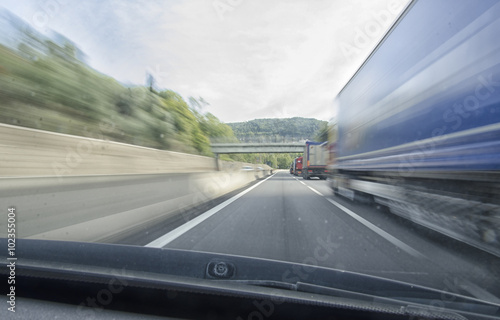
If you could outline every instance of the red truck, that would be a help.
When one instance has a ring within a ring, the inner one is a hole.
[[[294,159],[293,168],[292,173],[296,176],[302,175],[303,161],[303,157],[298,157]]]

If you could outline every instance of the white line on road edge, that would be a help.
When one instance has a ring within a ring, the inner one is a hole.
[[[328,201],[334,205],[378,234],[401,249],[413,256],[422,259],[428,259],[427,257],[418,251],[371,223],[335,201],[326,197],[325,197]],[[500,304],[500,299],[489,292],[470,282],[466,280],[461,280],[464,284],[460,287],[467,291],[475,297],[483,300],[497,304]],[[317,191],[310,186],[306,185],[310,189],[318,194],[323,195]]]
[[[307,185],[302,181],[301,181],[297,178],[294,177],[294,179],[304,185]]]
[[[321,196],[325,196],[323,194],[311,187],[307,185],[306,185],[308,188],[317,194]]]
[[[331,199],[326,198],[328,201],[364,225],[404,251],[413,256],[422,259],[426,259],[427,257],[418,251],[388,233],[365,219],[356,214],[352,211]]]
[[[356,214],[352,211],[333,200],[323,195],[318,191],[294,177],[298,181],[305,185],[314,192],[324,197],[331,203],[378,234],[404,251],[415,257],[422,259],[428,259],[426,256],[411,247],[373,224],[365,219]],[[468,281],[462,278],[460,287],[464,290],[468,292],[473,296],[479,299],[500,305],[500,299],[491,293]],[[398,273],[413,274],[422,274],[418,272],[400,272]],[[391,273],[395,273],[393,270]]]
[[[177,238],[186,232],[190,230],[216,213],[233,202],[261,184],[274,176],[276,173],[261,181],[245,190],[204,213],[171,231],[157,239],[145,245],[145,247],[154,247],[159,248],[163,247]]]
[[[326,197],[318,191],[308,185],[304,184],[311,190],[319,195],[324,196],[326,200],[327,200],[334,205],[373,231],[401,249],[411,255],[418,258],[425,259],[426,256],[411,247],[400,240],[381,229],[367,220],[361,217],[352,211],[333,200]]]
[[[301,181],[297,178],[294,177],[294,179],[304,185],[317,194],[321,196],[325,196],[323,194],[311,187],[302,181]]]

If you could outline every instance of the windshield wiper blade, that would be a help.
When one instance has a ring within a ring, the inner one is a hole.
[[[454,312],[469,312],[475,314],[482,314],[497,315],[500,308],[494,303],[460,295],[449,292],[445,292],[447,299],[440,299],[441,303],[441,307],[432,306],[431,302],[437,299],[429,298],[422,294],[417,298],[415,294],[406,296],[401,292],[402,296],[379,296],[371,294],[341,289],[329,286],[325,286],[303,282],[290,283],[281,281],[269,280],[261,279],[263,280],[213,280],[219,282],[235,283],[277,289],[281,289],[306,293],[316,294],[371,303],[389,304],[397,306],[410,315],[420,315],[425,314],[432,318],[437,318],[446,317],[466,319]],[[433,292],[440,293],[439,290],[424,288],[416,288],[423,293]]]
[[[372,301],[376,298],[379,302],[382,299],[388,301],[395,302],[395,300],[384,298],[380,298],[368,294],[328,287],[301,282],[291,283],[272,280],[215,280],[219,282],[225,282],[235,284],[242,284],[277,289],[283,289],[293,291],[309,293],[313,293],[331,296],[358,299],[368,301]]]
[[[227,282],[227,283],[252,285],[257,286],[278,289],[285,289],[293,291],[298,291],[297,288],[297,284],[290,283],[286,282],[271,280],[262,280],[256,279],[258,280],[215,280],[213,281],[222,282]]]

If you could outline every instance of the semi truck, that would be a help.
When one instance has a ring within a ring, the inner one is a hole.
[[[303,161],[303,157],[298,157],[294,159],[293,169],[293,173],[295,176],[299,176],[302,175]]]
[[[411,2],[334,100],[333,118],[329,125],[329,146],[328,181],[334,194],[388,208],[391,212],[448,236],[500,256],[500,40],[500,2],[491,0],[417,0]]]
[[[328,142],[320,142],[306,141],[305,146],[303,159],[303,166],[302,175],[303,179],[309,179],[312,177],[317,177],[321,179],[326,179],[326,168],[328,156]]]

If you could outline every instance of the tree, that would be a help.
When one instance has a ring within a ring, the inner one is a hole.
[[[326,122],[322,122],[321,126],[315,135],[314,140],[320,142],[328,141],[328,126]]]
[[[290,164],[291,163],[293,159],[290,154],[280,154],[278,157],[277,162],[279,170],[280,169],[285,169],[289,168]]]
[[[193,97],[191,95],[188,99],[189,104],[194,111],[199,113],[203,113],[203,110],[209,105],[211,105],[208,102],[201,97],[197,97],[199,98],[197,99]]]
[[[146,82],[148,89],[149,87],[150,92],[155,92],[154,88],[155,86],[155,81],[154,77],[151,73],[147,73],[146,78]]]

